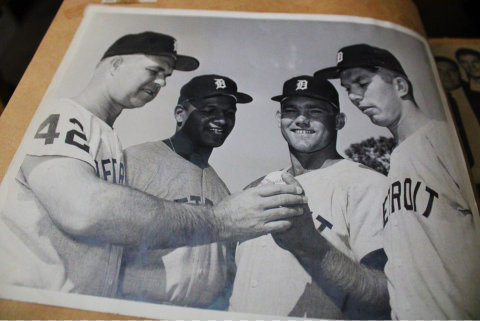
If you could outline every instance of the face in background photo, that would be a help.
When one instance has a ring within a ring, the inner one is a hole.
[[[468,78],[480,78],[480,52],[472,49],[464,48],[460,48],[455,55],[460,65],[465,71],[467,74]]]
[[[452,60],[448,58],[444,57],[435,57],[436,62],[439,73],[440,78],[443,86],[446,91],[449,92],[458,88],[461,87],[461,77],[459,69],[456,63]]]

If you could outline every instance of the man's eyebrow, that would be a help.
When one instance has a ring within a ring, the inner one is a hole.
[[[340,82],[341,86],[346,87],[347,87],[347,85],[341,78]],[[355,80],[354,79],[350,79],[349,83],[353,83]]]
[[[279,107],[284,108],[295,108],[299,109],[298,108],[295,104],[291,103],[284,103],[286,104],[281,104],[281,106]]]
[[[173,69],[174,68],[160,66],[158,65],[150,65],[152,66],[148,66],[145,68],[153,70],[157,72],[158,72],[165,71],[163,72],[169,71],[170,73],[171,75],[171,73]]]
[[[309,104],[304,107],[309,108],[327,109],[330,109],[330,106],[329,105],[327,106],[319,104],[311,103],[313,104]]]
[[[359,75],[351,76],[353,77],[348,77],[349,79],[349,83],[354,83],[358,82],[358,81],[363,79],[367,79],[372,78],[368,75],[360,74]],[[342,86],[346,86],[346,85],[342,80],[340,81]]]

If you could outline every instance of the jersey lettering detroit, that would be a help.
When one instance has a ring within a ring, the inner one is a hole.
[[[425,217],[429,217],[435,201],[439,199],[439,193],[421,181],[412,180],[411,178],[406,178],[401,181],[399,180],[392,183],[388,189],[388,193],[383,203],[383,216],[384,226],[385,226],[390,215],[403,209],[410,212],[418,212]]]

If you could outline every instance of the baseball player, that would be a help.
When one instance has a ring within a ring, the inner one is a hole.
[[[284,82],[283,94],[271,99],[280,102],[280,111],[276,113],[281,132],[289,147],[292,166],[283,171],[272,172],[254,184],[283,184],[282,172],[290,172],[302,186],[308,198],[307,214],[301,219],[294,222],[292,228],[282,235],[265,235],[239,244],[236,255],[237,270],[229,310],[255,313],[336,319],[349,318],[385,318],[389,312],[387,286],[383,270],[386,259],[382,246],[382,216],[380,208],[372,209],[371,204],[380,203],[387,185],[386,177],[360,164],[341,158],[336,149],[337,132],[345,125],[345,115],[340,112],[338,94],[335,88],[327,80],[315,79],[310,76],[298,76]],[[315,252],[306,250],[315,245]]]
[[[429,119],[418,106],[413,96],[411,83],[400,63],[389,51],[364,44],[357,44],[340,49],[337,55],[337,66],[317,71],[316,77],[339,78],[350,99],[374,124],[388,128],[398,143],[391,156],[390,170],[388,176],[390,186],[383,202],[378,205],[383,210],[384,234],[384,246],[388,259],[386,270],[393,319],[474,319],[480,317],[480,307],[478,300],[480,294],[479,229],[479,219],[475,204],[469,204],[465,195],[469,185],[468,178],[462,174],[458,157],[452,153],[452,132],[445,122]]]
[[[455,56],[458,62],[467,74],[468,82],[462,81],[462,86],[467,97],[475,113],[478,122],[480,123],[480,52],[469,48],[460,48],[455,52]]]
[[[248,194],[238,194],[227,198],[215,206],[196,206],[163,200],[125,186],[125,168],[121,146],[112,125],[123,109],[141,107],[153,99],[174,69],[188,71],[196,69],[200,63],[194,58],[176,54],[174,37],[151,32],[123,36],[110,46],[98,64],[90,83],[78,96],[71,99],[62,99],[53,104],[38,126],[35,134],[27,138],[30,145],[15,182],[10,187],[8,200],[1,210],[0,231],[0,283],[113,297],[116,293],[123,245],[164,248],[175,245],[200,244],[243,236],[253,236],[289,226],[282,218],[297,214],[299,210],[273,209],[279,206],[303,201],[298,186],[289,186],[284,189],[259,189]],[[131,213],[137,213],[134,221]]]
[[[248,95],[237,91],[236,82],[224,76],[209,74],[195,77],[182,87],[175,111],[176,131],[173,136],[165,140],[146,143],[128,148],[125,152],[129,185],[163,199],[182,203],[214,205],[229,194],[227,187],[208,163],[209,158],[214,148],[222,145],[234,127],[237,103],[242,104],[251,102],[252,98]],[[181,247],[174,249],[157,250],[133,249],[126,251],[120,287],[121,297],[185,306],[225,308],[229,298],[221,295],[227,288],[227,279],[234,271],[227,271],[227,264],[233,265],[233,253],[227,253],[226,243],[212,243],[193,247]]]

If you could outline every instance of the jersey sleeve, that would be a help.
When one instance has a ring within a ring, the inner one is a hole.
[[[383,249],[383,227],[382,204],[387,193],[388,186],[386,177],[369,169],[363,169],[366,173],[358,178],[358,183],[350,186],[348,194],[347,207],[349,226],[349,244],[357,262],[360,262],[364,257],[373,252],[378,250]]]
[[[457,207],[471,210],[476,208],[477,206],[468,202],[467,192],[470,188],[471,184],[468,176],[462,167],[466,167],[465,162],[458,156],[459,154],[454,152],[456,146],[454,145],[455,137],[452,130],[449,128],[447,122],[435,122],[434,130],[428,134],[427,139],[430,144],[431,150],[436,156],[441,164],[456,186],[457,188],[457,193],[450,193],[446,194],[445,197],[450,198],[450,203],[460,203]],[[457,194],[461,199],[453,197],[453,195]],[[462,153],[460,149],[458,153]]]
[[[45,115],[38,123],[34,134],[27,138],[29,143],[26,154],[33,156],[58,156],[74,158],[84,161],[88,163],[95,168],[94,156],[92,156],[93,151],[90,144],[97,139],[92,131],[92,120],[89,116],[88,112],[84,112],[71,104],[66,100],[57,101],[55,108],[50,108],[50,112]]]

